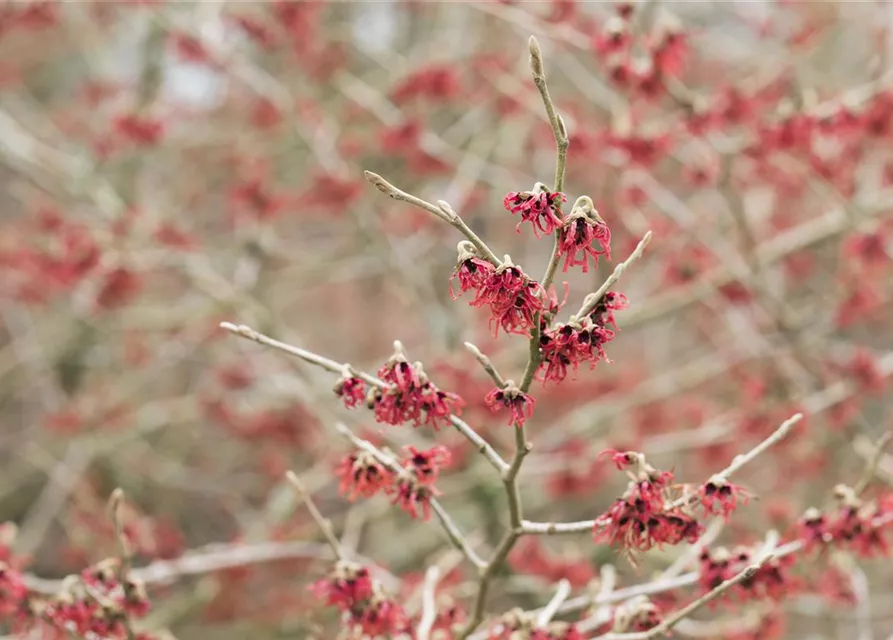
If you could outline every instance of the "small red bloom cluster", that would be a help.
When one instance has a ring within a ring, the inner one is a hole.
[[[599,361],[609,361],[603,347],[615,337],[614,332],[594,322],[588,317],[579,322],[573,318],[567,323],[558,323],[540,335],[540,344],[542,360],[537,376],[544,381],[562,382],[567,376],[569,367],[576,372],[581,362],[590,362],[590,368],[594,368]]]
[[[604,255],[609,261],[611,257],[611,234],[610,230],[593,205],[592,200],[584,196],[579,199],[569,215],[562,223],[558,233],[559,255],[564,256],[564,273],[572,266],[580,265],[584,273],[588,273],[590,257],[597,268],[600,255]],[[600,249],[593,245],[597,243]]]
[[[357,564],[345,561],[339,561],[333,570],[327,577],[316,582],[310,588],[319,599],[325,600],[326,605],[337,607],[342,613],[347,627],[368,637],[376,637],[400,633],[406,630],[408,623],[408,617],[397,602],[386,596],[379,582],[372,579],[368,569]]]
[[[568,199],[563,193],[549,191],[543,184],[537,183],[532,191],[510,192],[504,197],[503,202],[505,209],[513,214],[520,213],[521,220],[516,227],[516,232],[520,234],[520,227],[525,222],[530,222],[536,237],[541,239],[541,235],[549,235],[562,224],[560,205]]]
[[[340,480],[340,493],[352,501],[361,496],[369,498],[381,491],[392,497],[393,504],[397,504],[414,518],[419,516],[421,510],[422,518],[427,521],[430,517],[430,506],[429,497],[440,495],[434,485],[441,469],[449,465],[451,458],[450,452],[446,447],[439,445],[423,451],[411,446],[404,448],[408,456],[402,463],[403,471],[399,472],[396,468],[387,464],[370,451],[359,451],[349,454],[342,459],[335,470]]]
[[[454,413],[460,413],[465,403],[458,395],[440,390],[428,379],[419,363],[410,364],[403,354],[398,352],[384,365],[378,371],[379,378],[389,385],[386,389],[373,388],[367,397],[367,404],[374,412],[375,417],[378,422],[394,425],[410,422],[415,426],[430,425],[436,430],[449,423],[450,416]]]
[[[451,416],[460,413],[465,404],[461,397],[454,393],[443,391],[433,384],[424,372],[420,363],[409,363],[398,345],[396,352],[379,370],[378,375],[384,386],[373,386],[367,391],[365,382],[348,371],[344,372],[334,387],[334,391],[342,400],[347,408],[355,408],[363,401],[373,413],[377,421],[392,425],[399,425],[409,421],[416,427],[428,425],[437,430],[449,423]]]
[[[59,633],[80,637],[98,637],[118,640],[133,637],[137,640],[151,640],[155,637],[144,632],[133,636],[128,632],[127,620],[144,617],[148,613],[150,605],[142,584],[126,577],[121,581],[119,573],[119,559],[109,559],[84,570],[79,576],[70,576],[59,593],[52,596],[43,596],[29,591],[22,574],[15,568],[0,561],[0,615],[9,620],[15,629],[25,630],[37,627],[47,634]]]
[[[665,544],[675,545],[684,542],[695,543],[703,531],[702,525],[681,506],[677,507],[671,505],[670,487],[673,480],[673,472],[660,472],[649,465],[640,454],[636,459],[638,470],[623,497],[619,498],[609,510],[595,521],[593,536],[595,541],[617,546],[629,551],[646,551],[655,546],[661,547]],[[614,462],[620,467],[629,465],[629,453],[614,452]]]
[[[666,93],[664,82],[666,76],[676,76],[681,72],[688,53],[688,46],[684,34],[678,25],[666,21],[638,39],[634,37],[634,28],[631,23],[634,12],[628,9],[624,2],[617,7],[616,15],[607,20],[592,39],[592,48],[601,60],[605,60],[609,75],[614,84],[644,98],[655,98]],[[644,56],[633,54],[637,44],[644,52]]]
[[[507,408],[510,414],[508,424],[523,427],[527,419],[532,416],[536,402],[533,397],[523,392],[511,381],[507,381],[503,388],[495,388],[486,395],[485,402],[494,413]]]
[[[699,488],[700,505],[704,509],[705,515],[721,515],[726,521],[739,504],[746,504],[749,498],[748,494],[740,487],[731,483],[719,476],[715,476]]]
[[[816,548],[823,550],[829,545],[849,550],[862,557],[870,558],[890,553],[889,531],[893,522],[893,499],[888,495],[878,500],[864,500],[857,496],[853,489],[844,485],[838,485],[834,493],[840,504],[833,514],[824,514],[815,509],[809,509],[798,522],[797,529],[798,538],[803,542],[807,551]]]
[[[796,580],[788,572],[794,561],[792,555],[779,558],[772,558],[761,566],[754,575],[741,581],[731,591],[742,600],[759,600],[764,599],[779,600],[789,596],[797,585]],[[755,561],[754,549],[742,548],[731,551],[723,547],[712,550],[703,550],[699,558],[699,581],[704,592],[709,592],[725,581],[734,577]]]
[[[476,307],[489,306],[491,313],[491,326],[494,330],[494,335],[498,335],[500,327],[507,334],[529,335],[531,330],[535,325],[535,316],[543,310],[544,293],[541,285],[530,278],[506,256],[500,266],[495,266],[477,257],[474,252],[474,248],[467,241],[459,244],[459,258],[453,278],[459,280],[460,290],[459,295],[453,292],[451,278],[451,292],[455,299],[468,290],[475,289],[476,293],[469,305]]]

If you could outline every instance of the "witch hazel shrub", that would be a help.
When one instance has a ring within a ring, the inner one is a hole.
[[[341,497],[354,503],[381,494],[413,520],[439,527],[458,553],[464,582],[447,584],[437,563],[426,566],[417,604],[377,582],[375,560],[362,560],[337,537],[295,473],[289,476],[327,540],[336,562],[311,588],[321,606],[332,608],[344,637],[507,640],[650,639],[712,622],[693,620],[714,616],[718,636],[765,638],[782,635],[783,602],[821,589],[821,577],[852,555],[870,557],[886,553],[893,516],[893,498],[889,493],[867,494],[868,479],[834,491],[839,507],[813,508],[782,530],[768,529],[761,538],[734,538],[739,508],[759,498],[734,478],[743,467],[760,465],[760,454],[785,442],[802,421],[802,412],[780,417],[753,449],[726,454],[723,469],[699,481],[680,469],[658,468],[639,450],[606,449],[595,467],[613,464],[626,483],[601,513],[593,508],[591,519],[565,522],[536,522],[525,519],[523,467],[535,448],[526,429],[538,420],[540,390],[583,377],[586,371],[612,363],[609,353],[626,311],[637,305],[618,289],[623,273],[642,257],[653,238],[649,230],[596,290],[585,294],[576,313],[566,313],[567,294],[560,303],[554,282],[558,273],[587,272],[612,259],[612,212],[600,212],[586,194],[572,199],[564,191],[569,136],[565,122],[549,92],[539,43],[529,38],[530,72],[545,109],[557,150],[554,177],[527,190],[508,191],[502,207],[518,220],[515,232],[532,236],[549,256],[544,274],[538,278],[478,235],[446,201],[429,202],[398,188],[376,173],[365,171],[366,180],[388,197],[427,212],[462,235],[452,275],[443,277],[454,301],[485,310],[494,340],[523,342],[527,363],[509,379],[476,344],[464,343],[493,385],[480,399],[514,436],[515,447],[504,453],[462,416],[469,400],[443,387],[395,340],[393,352],[374,374],[278,341],[244,325],[221,324],[232,333],[288,353],[336,375],[334,393],[347,409],[379,423],[378,436],[364,437],[342,422],[331,425],[350,447],[335,468]],[[441,501],[450,498],[438,484],[454,458],[447,444],[393,450],[386,444],[393,429],[419,429],[434,443],[448,430],[455,430],[483,458],[503,489],[501,532],[489,545],[467,534],[474,522],[454,518]],[[674,74],[685,48],[680,35],[671,33],[655,45],[652,76],[635,76],[634,90],[653,92],[663,76]],[[602,559],[599,574],[583,571],[588,562],[580,554],[570,564],[549,558],[536,539],[561,534],[582,536],[579,547]],[[528,574],[541,588],[513,607],[505,588],[509,567],[516,577]],[[613,486],[605,469],[586,472],[583,493],[599,502]],[[648,555],[677,549],[675,562],[654,576],[635,572]],[[613,32],[598,41],[598,47],[622,54],[627,36]],[[631,566],[636,581],[620,588],[614,562]],[[724,527],[730,531],[731,547],[715,542]],[[737,631],[722,631],[729,620],[739,620]],[[548,429],[562,430],[560,419]]]
[[[7,425],[0,526],[0,636],[166,639],[216,636],[339,638],[722,638],[887,637],[892,458],[883,451],[890,418],[893,168],[893,99],[885,6],[868,3],[517,3],[152,2],[123,3],[18,2],[0,7],[0,177],[6,194],[0,216],[0,379]],[[529,64],[517,38],[534,32]],[[270,347],[234,343],[220,321],[228,331]]]

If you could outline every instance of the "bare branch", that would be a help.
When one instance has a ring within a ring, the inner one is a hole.
[[[647,631],[632,633],[610,633],[597,637],[601,640],[650,640],[663,636],[679,623],[683,619],[695,611],[724,594],[727,590],[741,582],[753,577],[762,566],[775,556],[769,554],[757,563],[750,565],[734,576],[719,585],[706,594],[684,607],[655,627]]]
[[[437,612],[436,597],[436,587],[437,583],[440,578],[440,570],[438,566],[432,564],[426,572],[422,595],[422,615],[417,630],[417,640],[429,640],[430,633],[433,625],[436,619]]]
[[[372,184],[380,191],[393,199],[409,203],[433,214],[460,231],[476,248],[480,253],[482,258],[497,266],[501,263],[494,252],[488,247],[484,241],[473,232],[456,212],[446,202],[440,201],[436,205],[405,192],[392,185],[379,175],[369,171],[364,171],[365,179]]]
[[[476,358],[499,388],[503,388],[506,386],[506,382],[495,368],[490,360],[485,354],[481,352],[477,346],[470,342],[465,342],[464,345]]]
[[[604,295],[613,287],[630,265],[641,257],[645,249],[650,243],[652,236],[652,232],[648,231],[644,236],[635,249],[625,261],[617,265],[612,273],[595,293],[586,296],[583,304],[576,315],[577,318],[582,318],[589,314],[601,300]]]
[[[342,374],[346,372],[359,378],[371,385],[385,390],[389,385],[376,377],[369,374],[355,369],[347,363],[341,363],[300,348],[284,343],[264,335],[245,325],[237,325],[227,322],[221,322],[220,327],[236,335],[279,350],[334,373]],[[489,444],[472,427],[455,415],[450,415],[450,422],[455,428],[474,444],[477,449],[501,474],[510,467]]]
[[[557,155],[554,184],[554,191],[563,191],[566,166],[567,151],[569,144],[568,134],[563,120],[557,111],[548,89],[546,81],[541,49],[535,37],[531,35],[528,43],[530,56],[530,68],[534,82],[542,98],[557,146]]]
[[[344,556],[339,543],[333,532],[332,526],[330,521],[324,517],[316,506],[303,484],[298,477],[293,471],[286,471],[286,478],[295,490],[299,497],[304,501],[307,506],[308,510],[322,532],[335,554],[336,558],[342,559]]]
[[[866,465],[862,475],[853,489],[854,493],[858,496],[865,490],[874,477],[884,453],[886,447],[893,439],[893,431],[887,431],[875,444],[874,450]]]
[[[562,603],[566,600],[570,593],[571,589],[571,585],[567,580],[563,579],[559,583],[557,590],[553,597],[546,606],[539,613],[536,619],[536,626],[541,628],[547,626],[557,612]]]

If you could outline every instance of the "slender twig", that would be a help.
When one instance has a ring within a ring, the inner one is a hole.
[[[531,36],[528,43],[530,58],[530,67],[534,82],[542,98],[555,140],[557,148],[557,158],[555,171],[554,190],[559,192],[563,190],[566,167],[567,151],[569,144],[568,134],[563,120],[555,107],[547,86],[544,69],[542,54],[539,44],[535,37]]]
[[[554,534],[577,533],[591,531],[596,524],[598,520],[589,520],[563,523],[545,522],[547,523],[526,521],[522,521],[522,532],[525,534]]]
[[[286,471],[286,478],[306,505],[308,510],[329,544],[338,559],[343,559],[344,555],[341,549],[340,544],[334,533],[331,522],[321,514],[305,487],[296,474],[292,471]]]
[[[355,369],[347,363],[341,363],[289,344],[281,342],[258,332],[250,327],[226,322],[221,322],[220,327],[236,335],[279,350],[334,373],[342,374],[346,371],[371,385],[385,390],[389,385],[376,377],[369,374]],[[502,474],[510,467],[488,442],[481,436],[468,424],[455,415],[450,415],[450,422],[460,433],[473,443],[479,452]]]
[[[418,627],[416,636],[417,640],[429,640],[431,630],[437,616],[436,593],[436,586],[440,576],[440,570],[438,566],[432,565],[427,569],[425,577],[422,595],[422,613]]]
[[[782,423],[774,432],[759,444],[747,453],[736,456],[728,467],[716,475],[723,480],[728,480],[728,478],[765,451],[784,438],[795,425],[801,421],[803,417],[803,413],[798,413]]]
[[[557,612],[562,603],[567,599],[571,591],[571,586],[568,580],[562,579],[559,583],[556,592],[553,597],[546,606],[539,613],[536,618],[536,626],[543,629],[550,622]]]
[[[313,559],[324,558],[329,555],[329,548],[327,544],[302,541],[268,542],[253,544],[234,543],[230,544],[212,544],[188,551],[178,558],[167,560],[157,560],[146,566],[132,569],[130,577],[147,585],[164,586],[184,577],[205,575],[240,567],[297,559]],[[63,586],[63,580],[48,579],[26,574],[23,580],[30,591],[45,595],[57,594]],[[373,559],[351,553],[352,557],[364,565],[372,568],[378,578],[391,590],[399,588],[399,579],[376,565]]]
[[[503,388],[506,386],[506,382],[495,368],[491,361],[485,354],[481,352],[477,346],[470,342],[465,342],[464,345],[475,357],[499,388]]]
[[[118,548],[119,560],[117,568],[117,580],[127,595],[132,558],[132,552],[124,528],[123,517],[121,511],[124,499],[123,490],[119,487],[112,492],[109,502],[109,509],[114,528]],[[120,616],[128,640],[134,640],[136,636],[126,610],[122,610]],[[85,587],[89,586],[84,582]]]
[[[452,519],[436,498],[429,496],[427,500],[432,510],[439,520],[449,539],[457,549],[461,551],[476,568],[482,569],[487,565],[470,546],[461,532]],[[398,462],[371,443],[354,435],[347,426],[337,422],[334,427],[341,435],[351,442],[354,446],[371,454],[382,464],[394,473],[403,477],[407,472]]]
[[[874,451],[867,463],[861,477],[853,488],[854,492],[857,496],[861,494],[872,480],[884,455],[884,451],[886,447],[893,439],[893,431],[887,431],[875,444]]]
[[[369,171],[364,171],[365,179],[383,193],[394,199],[406,202],[431,213],[460,231],[476,248],[480,253],[482,258],[497,266],[501,263],[495,254],[482,239],[475,234],[455,211],[445,201],[439,201],[436,205],[405,192],[392,185],[379,175]]]
[[[582,305],[576,316],[578,318],[583,318],[591,312],[601,300],[604,295],[611,289],[621,277],[626,269],[634,262],[639,259],[650,242],[652,237],[652,232],[648,231],[643,237],[635,249],[625,261],[617,265],[612,273],[595,293],[586,296]]]
[[[769,554],[757,563],[750,565],[731,578],[725,581],[707,593],[681,609],[655,627],[647,631],[631,633],[610,633],[598,636],[599,640],[651,640],[665,635],[682,620],[695,611],[724,594],[730,588],[745,580],[752,578],[761,567],[775,556]]]

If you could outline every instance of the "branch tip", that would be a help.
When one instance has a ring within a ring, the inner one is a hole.
[[[544,78],[544,72],[542,54],[539,44],[535,36],[531,35],[528,42],[528,47],[530,55],[530,68],[534,78]]]

